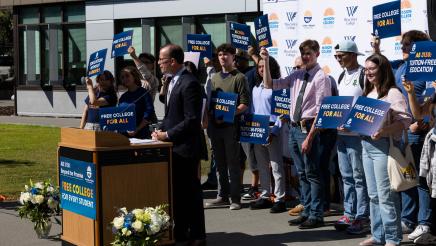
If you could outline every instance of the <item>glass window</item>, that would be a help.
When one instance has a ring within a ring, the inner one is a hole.
[[[183,46],[182,27],[181,22],[181,18],[166,18],[158,21],[157,25],[158,27],[157,33],[159,38],[158,43],[159,47],[161,47],[167,44],[171,43]]]
[[[78,6],[72,5],[65,7],[64,16],[64,21],[67,22],[80,22],[85,21],[85,7],[82,5]]]
[[[49,84],[49,75],[50,69],[49,71],[50,66],[49,61],[50,54],[49,39],[49,31],[47,27],[48,26],[45,26],[41,28],[41,46],[42,56],[43,58],[41,62],[42,67],[41,80],[42,84],[47,85]]]
[[[19,16],[19,23],[22,24],[35,24],[39,23],[39,19],[38,8],[34,7],[30,8],[25,8],[21,9]]]
[[[132,46],[135,47],[136,53],[138,55],[143,52],[142,51],[142,31],[141,27],[140,20],[131,20],[133,21],[129,21],[122,23],[122,28],[120,32],[128,31],[133,29]],[[131,59],[130,55],[126,54],[125,56],[124,54],[124,59]]]
[[[51,6],[49,7],[44,7],[43,9],[42,18],[42,22],[45,23],[60,23],[62,22],[61,15],[61,7],[59,6]]]
[[[86,35],[85,27],[81,26],[72,26],[66,28],[66,40],[65,63],[66,68],[65,79],[65,84],[81,84],[81,77],[85,76],[86,72]]]
[[[211,36],[212,41],[213,49],[214,50],[220,45],[226,42],[226,26],[224,16],[220,17],[203,17],[198,20],[199,25],[197,29],[198,33],[201,34],[210,34]]]

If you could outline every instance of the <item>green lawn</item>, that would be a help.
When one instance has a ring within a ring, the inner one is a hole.
[[[34,181],[41,181],[49,178],[56,183],[56,173],[57,145],[59,141],[59,137],[60,132],[59,128],[22,125],[14,125],[0,124],[0,194],[6,195],[8,200],[13,199],[18,197],[25,184],[31,179]]]

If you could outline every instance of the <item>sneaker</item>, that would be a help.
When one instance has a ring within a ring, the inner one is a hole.
[[[271,207],[270,212],[271,213],[279,213],[286,212],[287,210],[284,202],[280,201],[279,202],[275,202],[273,206]]]
[[[358,235],[367,233],[371,231],[369,219],[355,219],[348,228],[346,228],[347,233],[355,235]]]
[[[292,226],[293,225],[299,225],[305,222],[308,218],[309,217],[300,216],[295,219],[291,220],[290,221],[289,219],[288,224]]]
[[[250,209],[253,210],[263,209],[270,208],[274,205],[273,204],[269,199],[263,199],[261,198],[254,202],[251,202],[250,205]]]
[[[229,206],[230,204],[229,200],[225,198],[223,198],[219,197],[209,202],[206,202],[205,204],[205,208],[209,208],[222,207]]]
[[[251,186],[248,190],[247,193],[242,196],[242,199],[245,200],[252,200],[257,198],[256,194],[258,191],[258,187]]]
[[[241,208],[241,203],[231,203],[229,209],[232,210],[240,210]]]
[[[304,210],[304,206],[301,204],[299,204],[296,206],[290,210],[289,210],[288,214],[291,216],[297,216]]]
[[[401,221],[402,233],[405,234],[409,234],[413,232],[413,228],[409,227],[404,221]]]
[[[419,237],[412,241],[416,244],[427,245],[436,245],[436,236],[435,236],[430,233],[424,233]]]
[[[309,219],[299,225],[299,229],[311,229],[320,227],[324,226],[324,222],[323,220],[315,219]]]
[[[217,188],[217,184],[213,184],[208,181],[204,182],[201,186],[202,190],[216,190]]]
[[[344,215],[336,222],[335,222],[334,226],[336,230],[341,231],[346,230],[352,224],[351,221],[348,216]]]
[[[423,245],[430,244],[435,244],[436,242],[436,237],[431,234],[430,227],[427,225],[418,225],[413,232],[408,235],[408,239],[413,241],[416,244],[425,244]]]

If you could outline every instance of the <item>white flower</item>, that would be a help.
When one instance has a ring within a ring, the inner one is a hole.
[[[156,224],[152,224],[150,227],[150,230],[152,235],[157,234],[160,230],[160,226]]]
[[[48,199],[48,205],[50,209],[56,209],[58,204],[58,201],[57,201],[51,197]]]
[[[124,217],[115,217],[113,220],[113,224],[116,229],[121,229],[123,227],[124,221]]]
[[[36,183],[35,183],[34,187],[38,189],[42,189],[41,190],[45,187],[44,186],[42,182],[38,182]]]
[[[21,192],[20,199],[20,203],[24,205],[24,203],[29,201],[30,200],[32,195],[28,192]]]
[[[128,212],[126,208],[124,207],[119,209],[121,210],[120,211],[124,214],[126,214],[124,215],[128,214]]]
[[[144,230],[144,226],[142,222],[140,221],[136,221],[132,223],[132,228],[136,230],[134,231],[141,232]]]
[[[29,191],[29,186],[27,185],[25,185],[25,190],[28,191]]]
[[[44,201],[44,196],[42,195],[36,195],[35,198],[35,202],[38,204],[42,204]]]
[[[135,217],[139,217],[137,216],[140,215],[144,213],[144,210],[140,209],[134,209],[132,212],[132,213]]]
[[[122,235],[127,236],[129,236],[133,233],[131,231],[126,228],[123,228],[122,231]]]
[[[54,192],[54,188],[51,186],[50,185],[47,189],[47,192]]]

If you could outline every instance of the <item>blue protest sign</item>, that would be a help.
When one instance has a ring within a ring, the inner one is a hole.
[[[91,77],[96,76],[102,73],[103,73],[104,69],[105,62],[107,50],[107,48],[100,50],[91,54],[89,58],[88,69],[87,77]]]
[[[93,163],[76,160],[60,156],[58,169],[59,171],[59,182],[61,198],[61,207],[66,210],[76,213],[95,220],[96,218],[96,177],[95,166]]]
[[[343,124],[351,110],[354,96],[330,96],[324,98],[320,107],[317,117],[317,121],[314,127],[325,129],[335,129]]]
[[[256,40],[257,38],[259,48],[263,47],[267,48],[272,46],[272,41],[270,32],[268,19],[268,15],[264,15],[255,19],[254,24],[255,24]]]
[[[401,35],[401,3],[399,0],[397,1],[389,2],[384,4],[378,5],[373,7],[373,33],[377,36],[381,38],[386,38]]]
[[[228,93],[220,91],[216,91],[212,93],[212,106],[214,110],[214,113],[215,119],[222,120],[225,122],[229,123],[233,123],[234,122],[234,118],[236,111],[236,106],[238,95],[235,93]]]
[[[236,48],[238,48],[247,51],[250,44],[250,39],[251,35],[250,26],[243,24],[232,22],[230,24],[230,30],[231,44]]]
[[[271,114],[276,115],[283,115],[284,117],[289,119],[290,113],[290,89],[283,89],[281,90],[273,90],[272,95],[271,110]]]
[[[267,144],[267,139],[269,135],[269,122],[270,116],[264,115],[258,115],[251,114],[243,116],[245,117],[241,118],[240,131],[240,142],[246,142],[256,144]]]
[[[125,105],[121,105],[117,107],[108,107],[100,108],[99,111],[100,121],[99,121],[101,129],[105,131],[115,131],[119,132],[136,131],[136,127],[135,104],[127,104]]]
[[[112,48],[111,57],[115,57],[122,56],[126,54],[128,54],[128,48],[133,45],[132,44],[133,30],[129,30],[118,34],[115,34],[113,38]]]
[[[435,79],[436,73],[436,42],[428,41],[422,41],[413,43],[411,50],[409,54],[406,72],[405,76],[407,80],[414,81],[431,81]]]
[[[347,120],[344,125],[344,128],[350,131],[358,133],[366,136],[370,136],[379,130],[383,122],[385,116],[390,107],[390,103],[385,102],[380,100],[360,96],[357,100],[352,109]]]
[[[190,52],[200,52],[200,58],[202,58],[206,57],[210,59],[212,58],[212,50],[211,35],[207,34],[187,34],[187,50]]]

